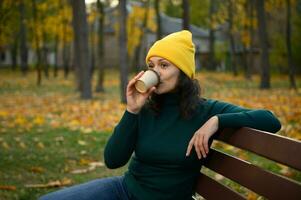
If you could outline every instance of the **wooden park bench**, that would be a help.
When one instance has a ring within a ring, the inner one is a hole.
[[[265,198],[265,199],[278,200],[301,200],[301,183],[284,176],[276,174],[268,170],[236,157],[222,152],[218,150],[211,148],[209,152],[208,158],[204,166],[217,173],[226,177]],[[301,171],[301,142],[296,140],[262,131],[249,128],[243,128],[236,130],[230,129],[226,129],[216,134],[214,139],[253,153],[287,166],[293,168],[299,172]],[[200,173],[196,189],[197,193],[207,200],[217,200],[221,199],[226,200],[238,200],[247,199],[244,196],[204,174],[205,173]]]

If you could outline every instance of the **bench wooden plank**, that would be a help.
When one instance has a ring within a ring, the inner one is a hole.
[[[296,169],[300,171],[301,169],[301,159],[295,156],[300,155],[301,149],[301,142],[296,140],[281,136],[249,128],[242,128],[237,130],[228,128],[221,131],[216,134],[215,139],[225,142],[229,144],[252,152],[275,161]]]
[[[202,174],[201,174],[198,181],[199,184],[198,184],[196,189],[197,193],[201,194],[206,200],[212,200],[221,199],[228,200],[226,199],[233,200],[243,200],[247,199],[243,197],[243,196],[227,187],[219,183],[206,175]]]
[[[269,172],[262,169],[250,163],[245,161],[223,153],[213,149],[211,149],[210,152],[209,157],[204,164],[207,167],[244,186],[261,195],[270,199],[289,199],[291,200],[296,199],[300,199],[301,195],[301,186],[299,183]]]

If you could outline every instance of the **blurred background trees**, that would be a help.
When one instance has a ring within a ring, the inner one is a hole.
[[[196,45],[196,66],[198,70],[223,71],[232,72],[234,76],[242,72],[248,81],[252,80],[252,74],[259,74],[261,79],[257,86],[261,88],[271,88],[270,80],[274,73],[286,74],[291,88],[297,88],[296,76],[301,74],[301,59],[298,55],[301,51],[301,0],[202,0],[167,0],[163,1],[153,0],[82,0],[78,1],[70,0],[2,0],[0,4],[0,68],[11,67],[12,70],[20,70],[25,77],[28,70],[36,70],[37,76],[37,84],[42,85],[42,78],[49,78],[52,73],[55,78],[61,72],[66,79],[71,71],[76,74],[75,88],[80,92],[83,99],[92,99],[92,85],[93,73],[98,77],[94,92],[105,92],[103,84],[106,69],[118,69],[120,73],[121,102],[125,102],[125,90],[129,73],[145,69],[144,58],[149,47],[158,39],[172,32],[187,29],[193,33],[193,39]]]

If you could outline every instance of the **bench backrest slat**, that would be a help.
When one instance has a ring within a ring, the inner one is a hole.
[[[213,149],[211,149],[211,157],[204,165],[209,168],[222,175],[233,180],[238,183],[261,195],[270,199],[297,199],[301,197],[301,185],[296,182],[264,170],[250,163],[245,161],[226,154]]]
[[[204,163],[206,167],[257,193],[269,199],[287,199],[294,200],[301,199],[301,183],[271,172],[267,169],[264,169],[259,166],[256,166],[248,162],[222,152],[215,150],[212,147],[208,156]],[[274,161],[296,169],[297,171],[301,171],[301,142],[296,140],[262,131],[249,128],[241,128],[237,130],[233,129],[225,129],[214,135],[213,139],[222,141],[231,145],[267,158]],[[196,189],[196,192],[207,199],[220,199],[215,195],[226,197],[222,199],[228,199],[241,198],[234,193],[229,191],[231,189],[200,173]],[[236,197],[231,198],[225,195],[232,195]],[[226,189],[221,189],[223,187]]]
[[[207,200],[225,199],[238,200],[244,200],[247,198],[245,198],[238,193],[234,191],[229,188],[224,186],[216,181],[207,176],[203,174],[201,174],[199,178],[199,183],[197,186],[197,191],[202,194],[203,197]]]
[[[248,150],[257,154],[265,157],[288,166],[296,169],[300,171],[301,169],[301,156],[299,156],[301,152],[301,147],[300,142],[289,138],[257,130],[249,128],[242,128],[236,131],[233,129],[225,129],[217,134],[217,139],[242,149]]]

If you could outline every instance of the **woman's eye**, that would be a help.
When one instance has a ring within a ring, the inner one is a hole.
[[[161,67],[163,68],[167,68],[168,66],[168,64],[166,63],[161,63]]]
[[[151,63],[150,65],[149,63],[148,68],[153,68],[154,67]]]

